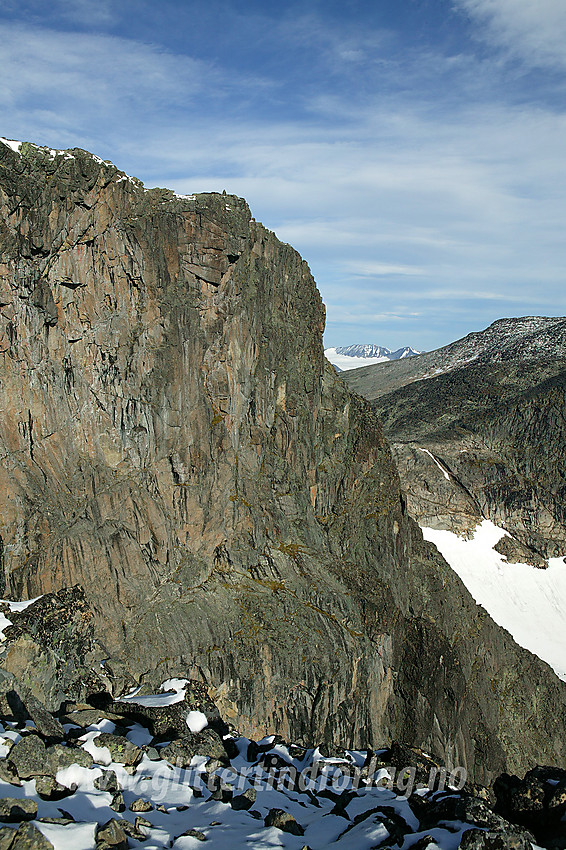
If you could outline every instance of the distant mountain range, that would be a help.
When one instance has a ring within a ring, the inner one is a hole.
[[[410,347],[405,347],[392,351],[385,347],[373,344],[354,344],[352,345],[325,349],[325,356],[335,367],[339,371],[345,371],[383,362],[403,359],[422,353]]]

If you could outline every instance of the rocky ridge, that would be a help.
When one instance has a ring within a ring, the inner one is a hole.
[[[542,559],[566,554],[565,484],[560,457],[566,441],[563,412],[566,395],[566,319],[524,318],[499,321],[483,332],[411,361],[414,370],[397,371],[393,378],[379,371],[346,381],[356,386],[363,380],[391,444],[412,514],[423,525],[468,533],[485,517],[506,530],[516,539],[508,558],[543,566]],[[438,373],[422,377],[433,365]]]
[[[473,363],[481,367],[490,364],[514,363],[529,368],[528,363],[543,360],[563,360],[566,356],[566,317],[556,318],[529,316],[520,318],[500,319],[484,330],[470,333],[465,337],[441,348],[390,364],[377,364],[351,371],[345,379],[353,390],[371,401],[413,382],[433,378]]]
[[[350,393],[323,357],[324,308],[305,261],[252,218],[245,202],[228,194],[180,197],[165,189],[148,190],[112,165],[77,149],[60,152],[29,145],[0,145],[0,290],[1,294],[0,433],[0,526],[4,596],[29,599],[80,585],[92,614],[93,635],[84,642],[93,689],[119,695],[128,681],[155,687],[172,675],[202,682],[224,717],[251,740],[274,731],[303,745],[371,747],[375,741],[406,740],[485,780],[504,770],[522,772],[538,761],[560,766],[566,755],[563,732],[565,690],[547,666],[520,648],[481,611],[408,514],[390,450],[369,403]],[[38,677],[34,697],[54,708],[57,675],[65,673],[65,654],[31,627],[22,636],[31,657],[45,657],[53,676]],[[89,696],[69,681],[76,700]]]

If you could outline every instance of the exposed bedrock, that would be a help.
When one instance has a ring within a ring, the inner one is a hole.
[[[521,649],[482,611],[408,516],[388,444],[368,403],[351,393],[323,358],[324,307],[306,262],[251,217],[244,200],[216,194],[179,198],[167,190],[147,190],[115,168],[78,149],[56,154],[27,144],[17,153],[0,143],[0,452],[0,519],[3,595],[18,599],[81,584],[94,613],[97,632],[120,683],[126,671],[157,686],[169,673],[204,680],[224,717],[251,738],[274,730],[292,740],[362,746],[398,739],[414,743],[484,779],[505,769],[518,772],[536,763],[563,764],[565,688],[545,664]]]

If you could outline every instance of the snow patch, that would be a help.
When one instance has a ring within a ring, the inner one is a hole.
[[[428,455],[435,463],[442,473],[446,480],[450,481],[450,476],[446,470],[443,466],[430,451],[424,448],[419,448],[420,451]]]
[[[96,823],[91,823],[73,824],[63,825],[35,822],[35,826],[51,843],[55,850],[77,850],[77,848],[90,848],[96,846],[95,835]]]
[[[205,714],[200,711],[193,710],[188,712],[186,719],[186,723],[190,731],[194,733],[200,732],[209,725]]]
[[[9,607],[11,612],[20,612],[25,610],[37,601],[42,598],[42,595],[29,600],[20,601],[0,600],[0,603],[7,604]]]
[[[136,688],[130,693],[119,698],[117,701],[148,707],[164,707],[181,702],[185,699],[187,679],[172,678],[162,683],[161,690],[167,692],[161,694],[139,695],[140,688]]]
[[[41,595],[30,600],[20,601],[0,600],[0,604],[8,605],[10,612],[20,612],[24,610],[35,602],[42,598]],[[6,638],[4,630],[7,626],[12,625],[12,621],[7,618],[4,614],[0,612],[0,642],[4,641]]]
[[[476,602],[483,607],[498,624],[507,630],[518,644],[536,655],[550,665],[560,679],[566,681],[566,566],[562,557],[549,559],[549,567],[543,570],[527,564],[511,564],[493,548],[507,532],[485,519],[476,529],[472,540],[463,539],[452,532],[422,527],[423,537],[435,545],[448,563],[461,579]]]
[[[15,152],[18,153],[22,144],[22,142],[14,140],[10,140],[2,137],[0,137],[0,142],[9,147]]]

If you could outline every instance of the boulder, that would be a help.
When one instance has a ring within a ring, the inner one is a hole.
[[[93,740],[96,747],[108,747],[113,761],[128,766],[134,766],[139,763],[143,755],[142,750],[137,746],[131,743],[127,738],[110,733],[103,732]]]
[[[264,820],[265,827],[274,827],[291,834],[298,836],[304,835],[304,829],[295,819],[291,814],[280,809],[271,808]]]
[[[228,757],[223,742],[217,733],[212,728],[207,728],[198,733],[191,733],[171,742],[160,750],[160,757],[180,767],[188,767],[194,755],[206,756],[212,759],[217,759],[222,763],[227,763]]]
[[[27,798],[13,799],[15,798],[0,798],[0,821],[7,823],[11,823],[20,822],[26,820],[33,820],[37,815],[37,803],[31,799]]]
[[[97,850],[128,850],[128,842],[126,833],[124,829],[124,822],[113,818],[101,826],[98,826],[96,830],[96,844]]]
[[[31,779],[37,776],[52,776],[52,768],[45,744],[41,738],[34,734],[29,734],[25,736],[12,747],[8,755],[8,759],[10,763],[15,769],[20,779]]]
[[[17,831],[13,843],[10,850],[53,850],[53,845],[32,823],[21,823]]]
[[[231,800],[231,805],[234,810],[248,810],[255,804],[257,797],[257,792],[255,788],[248,788],[243,793],[233,796]]]

